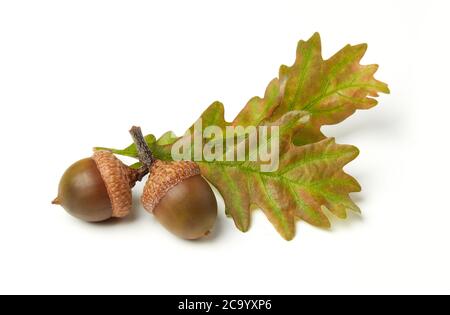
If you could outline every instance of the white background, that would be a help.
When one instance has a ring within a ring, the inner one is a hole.
[[[349,293],[450,293],[450,225],[448,146],[450,105],[448,99],[450,10],[448,1],[214,1],[16,1],[0,1],[0,199],[0,293],[88,293],[240,294]],[[338,142],[358,145],[362,155],[345,169],[360,181],[364,192],[353,196],[364,212],[362,216],[352,215],[348,221],[335,220],[332,231],[324,231],[299,222],[296,240],[285,242],[259,211],[254,213],[252,228],[247,234],[240,233],[223,214],[223,205],[215,234],[209,239],[198,242],[186,242],[173,237],[138,205],[140,185],[136,190],[134,215],[123,221],[96,225],[79,222],[49,203],[55,196],[60,176],[71,163],[90,154],[94,145],[122,147],[130,143],[128,128],[134,124],[142,125],[145,131],[159,135],[168,130],[181,134],[212,101],[219,100],[225,103],[227,119],[232,119],[251,96],[263,94],[266,85],[277,73],[279,64],[293,64],[297,40],[309,38],[316,30],[322,34],[324,57],[328,57],[348,43],[369,42],[369,50],[362,63],[380,63],[377,78],[389,84],[393,94],[379,98],[380,105],[369,111],[360,111],[338,126],[324,128],[327,134],[336,136]]]

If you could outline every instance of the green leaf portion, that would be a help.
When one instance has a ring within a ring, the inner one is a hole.
[[[259,125],[272,115],[273,111],[280,105],[282,98],[281,88],[280,80],[274,78],[270,83],[266,90],[263,98],[257,97],[252,98],[238,115],[233,122],[232,125],[237,126],[241,126],[245,127],[252,126],[257,126]]]
[[[145,139],[155,157],[161,160],[169,161],[172,160],[170,146],[179,138],[172,139],[169,144],[169,136],[167,132],[160,139],[156,140],[155,136],[151,134],[145,136]],[[117,149],[105,147],[95,147],[94,149],[95,151],[102,150],[106,150],[118,155],[136,158],[138,157],[137,150],[135,144],[131,144],[131,145],[123,149]],[[130,166],[134,168],[138,168],[141,164],[137,163]],[[174,135],[171,132],[170,135]]]
[[[156,144],[161,146],[168,145],[172,144],[176,142],[178,138],[172,131],[169,131],[165,133],[157,140]]]
[[[137,150],[135,145],[131,143],[131,145],[123,149],[118,149],[102,147],[95,147],[94,150],[96,151],[100,150],[104,150],[109,151],[115,154],[124,156],[133,157],[137,157]],[[154,135],[151,134],[144,137],[148,145],[151,147],[156,143],[156,139]]]
[[[339,123],[351,115],[358,109],[368,109],[378,104],[374,98],[380,93],[389,93],[389,89],[386,84],[375,79],[374,75],[378,68],[377,65],[361,66],[360,62],[367,49],[367,45],[363,44],[354,46],[348,45],[326,61],[322,59],[320,34],[316,33],[307,41],[300,41],[298,45],[295,63],[290,67],[284,66],[280,67],[280,77],[284,84],[283,99],[271,119],[277,119],[290,110],[301,110],[310,113],[311,117],[310,123],[299,133],[295,137],[294,141],[297,145],[312,143],[326,138],[320,130],[322,125],[330,125]]]

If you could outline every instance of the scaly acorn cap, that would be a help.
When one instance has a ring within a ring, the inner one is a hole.
[[[167,162],[159,160],[155,160],[150,169],[149,178],[144,188],[144,191],[141,200],[144,207],[148,212],[152,213],[155,208],[170,189],[174,187],[183,181],[189,178],[200,174],[200,170],[197,164],[191,161],[179,161]]]
[[[138,172],[127,166],[117,158],[109,151],[95,151],[92,158],[95,162],[104,182],[112,205],[112,217],[122,218],[128,215],[132,208],[132,194],[131,189],[135,184],[138,179]]]

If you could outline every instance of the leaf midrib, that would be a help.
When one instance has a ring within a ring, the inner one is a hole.
[[[288,178],[282,174],[280,174],[273,172],[261,172],[250,167],[246,167],[241,164],[237,165],[226,162],[220,162],[216,161],[214,162],[202,161],[196,163],[203,164],[208,164],[210,168],[212,164],[213,166],[215,165],[219,166],[223,169],[230,168],[237,168],[244,173],[253,175],[246,175],[249,176],[263,176],[269,178],[275,179],[281,182],[284,182],[292,185],[311,188],[317,183],[311,182],[299,181],[295,181]],[[326,159],[319,159],[316,161],[322,161]],[[225,170],[222,172],[226,172]],[[339,170],[335,171],[338,172]]]
[[[337,88],[315,99],[303,107],[302,110],[307,111],[311,112],[309,113],[314,113],[314,111],[310,109],[320,102],[329,97],[341,91],[342,91],[353,88],[372,88],[376,89],[377,87],[376,85],[372,84],[352,84],[348,85],[345,85]]]

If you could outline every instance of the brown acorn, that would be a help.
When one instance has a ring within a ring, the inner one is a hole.
[[[217,216],[217,202],[214,194],[211,188],[204,178],[201,176],[199,167],[196,163],[189,161],[179,161],[167,162],[158,160],[154,160],[153,156],[144,139],[141,131],[139,127],[132,127],[131,133],[138,149],[140,159],[142,164],[147,166],[150,171],[148,180],[144,188],[141,200],[145,209],[154,215],[165,228],[174,234],[182,238],[190,240],[198,239],[210,233],[215,223]]]
[[[58,196],[53,202],[53,204],[61,205],[68,213],[79,219],[90,222],[97,222],[104,221],[113,217],[122,218],[129,214],[132,206],[132,196],[131,189],[137,181],[142,179],[148,171],[136,170],[132,169],[124,164],[109,151],[96,151],[91,158],[82,159],[69,167],[62,177],[59,186]]]

